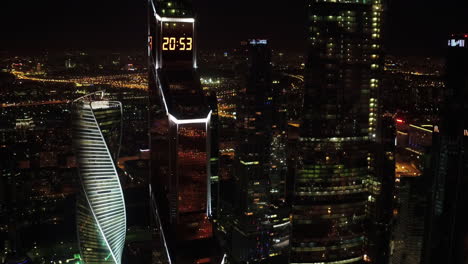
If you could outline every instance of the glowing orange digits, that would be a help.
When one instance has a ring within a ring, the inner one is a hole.
[[[169,50],[175,50],[176,48],[176,38],[172,37],[170,39],[169,46]]]
[[[182,46],[183,47],[179,48],[179,50],[183,50],[182,51],[186,49],[185,46],[187,45],[184,43],[185,37],[181,37],[180,39],[180,43]]]
[[[186,39],[190,42],[187,43],[188,47],[187,46],[186,50],[192,50],[192,38],[191,37]]]
[[[167,37],[162,38],[164,39],[164,42],[162,46],[162,50],[168,50],[167,46],[169,43],[169,38]]]

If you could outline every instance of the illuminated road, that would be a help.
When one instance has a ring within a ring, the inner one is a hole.
[[[421,175],[421,172],[415,165],[408,162],[404,162],[400,161],[396,163],[396,176],[399,177],[417,177]]]
[[[56,100],[54,101],[41,101],[28,103],[28,102],[19,103],[7,104],[0,104],[0,108],[20,107],[37,106],[43,105],[60,104],[66,104],[70,102],[69,100]]]
[[[300,75],[287,74],[283,74],[285,75],[296,79],[302,82],[304,82],[304,76]]]
[[[125,163],[126,161],[137,160],[141,159],[141,157],[139,156],[129,156],[125,157],[121,157],[118,159],[117,166],[123,170],[125,170]]]
[[[290,121],[289,120],[288,125],[298,128],[300,128],[300,123],[295,121]]]
[[[19,79],[23,80],[27,80],[43,82],[66,83],[75,83],[78,87],[85,84],[104,85],[108,85],[113,87],[122,88],[143,89],[147,89],[147,79],[146,74],[140,73],[125,74],[87,77],[86,76],[82,77],[66,79],[40,78],[26,75],[22,72],[16,71],[11,72]]]

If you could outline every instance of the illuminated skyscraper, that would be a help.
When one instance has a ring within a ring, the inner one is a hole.
[[[290,79],[279,72],[274,72],[272,80],[272,101],[273,109],[272,136],[270,144],[270,165],[269,172],[270,188],[269,192],[270,208],[270,212],[271,234],[270,232],[271,240],[270,255],[275,256],[270,260],[275,260],[275,262],[270,261],[270,263],[284,263],[284,261],[289,259],[291,226],[290,217],[291,206],[287,201],[288,190],[287,189],[287,182],[289,185],[288,172],[290,168],[288,165],[288,152],[292,146],[289,141],[288,128],[289,113],[287,109],[288,97],[286,87],[290,85]]]
[[[291,263],[357,263],[373,261],[367,248],[374,243],[369,240],[369,226],[381,188],[374,149],[378,141],[379,87],[381,83],[381,71],[383,67],[381,49],[381,34],[384,5],[381,0],[308,0],[309,16],[309,54],[305,72],[305,93],[300,140],[300,152],[296,172],[292,213]]]
[[[427,223],[425,241],[425,251],[422,264],[443,263],[464,264],[468,262],[468,215],[466,211],[468,202],[468,157],[467,153],[468,147],[468,34],[457,34],[450,37],[448,44],[446,67],[446,89],[444,93],[444,103],[441,109],[440,124],[434,127],[433,140],[433,162],[432,166],[433,176],[432,187],[430,191],[430,210]]]
[[[100,92],[84,96],[74,101],[72,105],[73,123],[72,129],[74,150],[77,158],[81,187],[81,192],[77,200],[77,226],[81,255],[85,264],[100,264],[105,263],[120,264],[126,235],[126,214],[123,194],[115,164],[115,160],[118,156],[121,133],[122,106],[120,102],[107,101],[102,98],[103,94]]]
[[[201,87],[196,61],[195,19],[191,9],[190,1],[163,1],[149,0],[149,51],[150,120],[151,174],[150,185],[155,219],[155,223],[160,223],[161,237],[172,262],[179,263],[209,263],[214,261],[215,250],[211,220],[212,210],[211,203],[210,160],[211,156],[210,135],[210,122],[212,111]]]

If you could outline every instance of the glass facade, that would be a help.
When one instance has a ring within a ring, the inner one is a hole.
[[[269,227],[266,223],[266,217],[269,213],[269,196],[268,163],[269,143],[271,139],[271,104],[267,105],[267,98],[271,96],[271,67],[269,63],[271,59],[271,52],[266,40],[261,44],[257,45],[256,40],[252,40],[248,46],[248,71],[246,75],[246,89],[238,93],[240,103],[238,105],[238,118],[237,145],[235,151],[235,170],[234,175],[236,187],[234,215],[236,216],[233,224],[231,256],[235,263],[254,262],[267,258],[269,251]]]
[[[430,188],[427,184],[425,177],[407,177],[403,176],[399,179],[398,190],[399,207],[397,207],[398,211],[398,217],[394,229],[392,263],[410,264],[413,263],[421,263],[421,259],[425,224],[425,216],[427,209],[427,190]]]
[[[465,153],[468,148],[468,107],[466,99],[468,95],[468,46],[464,43],[468,43],[468,34],[454,34],[449,37],[446,64],[446,86],[439,125],[434,126],[433,142],[434,147],[432,165],[433,170],[429,202],[430,212],[425,237],[425,250],[422,263],[468,263],[467,243],[468,237],[466,206],[468,202],[468,195],[466,191],[468,187],[468,157]]]
[[[155,219],[154,224],[159,231],[154,234],[155,245],[164,246],[168,256],[173,263],[214,263],[216,255],[211,219],[212,202],[211,193],[211,118],[212,112],[208,99],[203,92],[195,66],[196,52],[194,22],[189,2],[183,1],[150,1],[149,20],[149,66],[150,120],[151,173],[150,184]]]
[[[235,151],[235,169],[233,174],[235,182],[234,203],[233,213],[234,219],[224,219],[222,225],[226,227],[230,226],[232,230],[228,231],[228,236],[232,235],[229,242],[228,258],[235,263],[257,262],[282,263],[286,261],[289,243],[289,212],[284,199],[285,190],[284,175],[287,169],[284,156],[285,144],[282,132],[276,129],[276,103],[272,83],[271,50],[267,40],[252,40],[246,42],[248,54],[248,69],[246,73],[246,89],[239,91],[237,143]],[[229,210],[225,209],[223,213]]]
[[[377,139],[377,131],[379,102],[378,98],[382,67],[381,40],[383,5],[381,0],[309,0],[309,54],[305,72],[305,95],[300,140],[300,150],[294,186],[292,215],[291,263],[359,263],[363,261],[371,262],[372,258],[368,255],[369,235],[368,220],[373,214],[377,197],[380,193],[381,185],[376,175],[376,158],[373,150]]]
[[[207,142],[206,123],[200,123],[198,124],[184,124],[178,126],[178,133],[177,152],[178,160],[176,168],[179,174],[178,197],[178,234],[180,239],[187,240],[201,239],[209,237],[212,235],[211,223],[207,220],[208,195],[207,160],[208,156],[207,147]]]
[[[118,155],[120,145],[121,129],[122,107],[120,102],[103,101],[101,93],[95,93],[83,97],[73,102],[73,143],[78,165],[78,168],[82,190],[77,199],[77,226],[80,249],[84,263],[109,263],[120,264],[126,235],[126,221],[124,197],[114,162]]]

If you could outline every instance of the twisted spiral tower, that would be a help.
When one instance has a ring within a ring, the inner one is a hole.
[[[103,93],[99,92],[84,96],[74,101],[72,106],[73,112],[72,130],[74,148],[78,164],[81,187],[81,192],[77,201],[77,225],[80,248],[82,258],[86,264],[100,264],[107,263],[120,264],[126,235],[126,219],[124,198],[114,161],[118,156],[121,133],[122,104],[117,102],[103,100]]]

